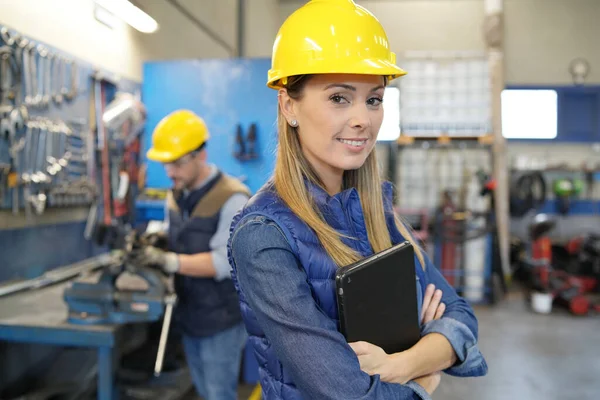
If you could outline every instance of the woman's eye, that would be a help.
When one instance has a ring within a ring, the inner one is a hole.
[[[332,95],[330,98],[330,99],[333,103],[340,104],[348,101],[342,96],[340,95]]]
[[[375,97],[371,98],[367,101],[368,105],[373,106],[377,106],[381,104],[382,102],[382,98],[378,97]]]

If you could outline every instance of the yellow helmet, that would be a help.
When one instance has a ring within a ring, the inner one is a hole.
[[[166,116],[159,122],[154,130],[152,138],[152,146],[147,153],[147,157],[151,160],[163,163],[173,162],[186,154],[198,149],[202,145],[209,139],[209,132],[204,120],[189,110],[178,110]]]
[[[352,0],[311,0],[288,17],[279,30],[274,43],[272,57],[272,67],[268,73],[267,86],[277,90],[287,84],[287,78],[294,75],[336,73],[381,75],[391,80],[407,73],[396,65],[396,56],[390,49],[386,33],[377,18],[363,7],[358,5]]]

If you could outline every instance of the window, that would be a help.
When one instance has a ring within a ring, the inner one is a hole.
[[[393,141],[397,140],[400,134],[400,93],[398,88],[390,86],[385,88],[383,105],[384,117],[377,139],[379,141]]]
[[[502,129],[504,137],[510,139],[554,139],[557,135],[557,92],[554,90],[540,90],[542,89],[529,90],[507,89],[502,92],[501,96],[502,118]]]

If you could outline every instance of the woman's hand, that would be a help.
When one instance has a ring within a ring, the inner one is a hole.
[[[435,286],[433,284],[429,284],[426,289],[423,301],[421,316],[421,321],[423,325],[433,320],[441,319],[445,310],[445,304],[441,302],[442,294],[442,290],[435,290]]]
[[[440,384],[441,380],[441,372],[436,372],[431,374],[421,377],[414,379],[414,382],[418,384],[431,396]]]
[[[349,343],[350,346],[354,351],[358,357],[361,369],[363,371],[371,376],[376,375],[380,375],[382,381],[387,382],[392,382],[392,377],[391,375],[393,362],[392,364],[390,357],[382,348],[367,342],[359,341],[360,342]]]

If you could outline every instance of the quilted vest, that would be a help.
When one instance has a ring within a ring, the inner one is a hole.
[[[335,293],[335,279],[336,265],[321,246],[315,233],[286,206],[276,193],[272,182],[267,182],[234,218],[231,229],[232,233],[243,218],[249,215],[262,215],[271,219],[281,227],[291,248],[308,276],[308,282],[312,289],[314,300],[332,320],[338,321],[337,305]],[[260,381],[265,398],[272,399],[301,400],[302,396],[294,384],[289,373],[278,359],[271,345],[258,324],[254,313],[244,298],[236,278],[236,268],[232,258],[230,246],[228,250],[234,284],[239,295],[242,314],[259,366]],[[361,205],[357,190],[353,188],[332,196],[316,185],[309,184],[309,190],[327,222],[341,234],[352,237],[358,240],[342,238],[343,242],[365,257],[374,253],[369,242]],[[395,225],[392,202],[392,185],[386,181],[383,185],[384,206],[387,225],[393,245],[405,241]],[[424,274],[419,261],[415,256],[415,266],[420,282],[424,282]]]
[[[249,195],[248,189],[236,179],[220,173],[202,187],[185,196],[180,193],[169,192],[167,199],[167,205],[169,212],[169,250],[182,254],[193,254],[211,251],[209,244],[218,227],[220,211],[225,202],[235,193],[244,193]],[[203,337],[212,335],[231,327],[242,320],[239,307],[239,300],[232,281],[228,278],[218,282],[212,278],[193,277],[175,274],[175,289],[178,296],[178,301],[174,314],[175,326],[188,336]]]

